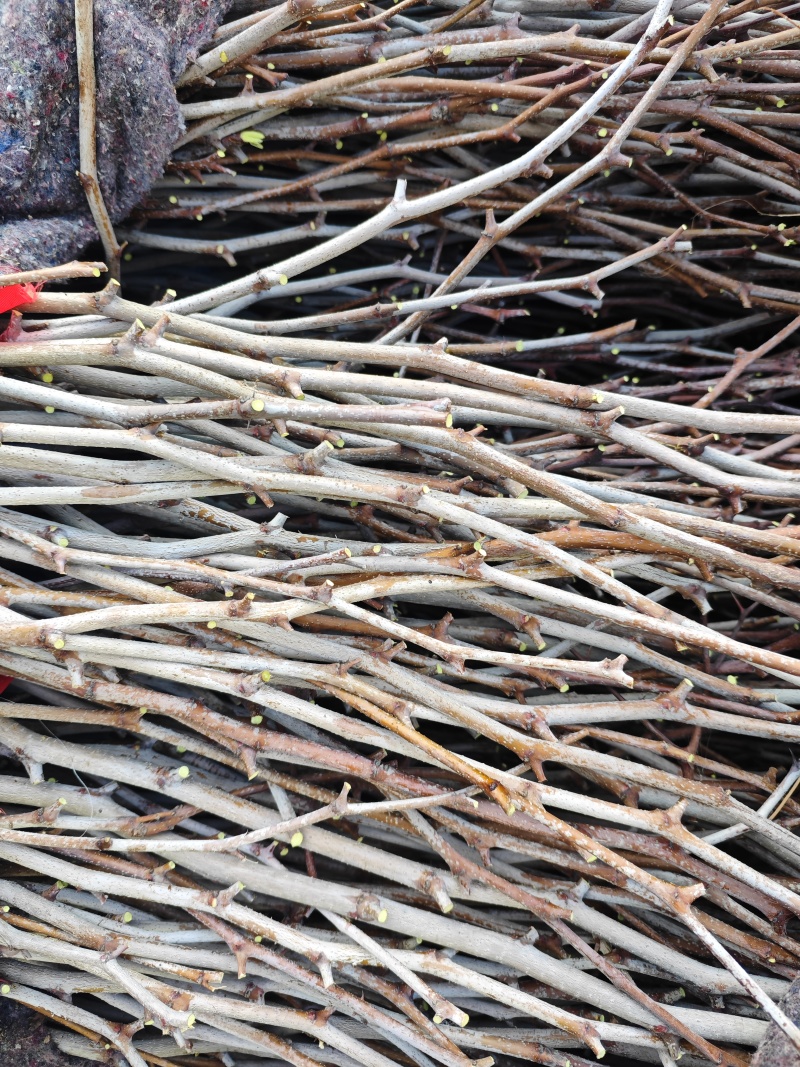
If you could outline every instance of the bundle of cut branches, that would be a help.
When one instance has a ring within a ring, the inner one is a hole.
[[[384,296],[393,295],[407,307],[390,336],[446,337],[478,354],[488,323],[446,303],[421,303],[431,287],[501,289],[469,302],[486,305],[501,323],[528,310],[531,293],[548,294],[546,330],[517,322],[521,338],[550,336],[564,321],[564,306],[620,316],[631,297],[647,301],[649,316],[675,315],[687,301],[729,317],[738,307],[796,310],[798,184],[799,29],[791,14],[750,0],[737,4],[608,4],[498,0],[494,3],[338,6],[330,0],[306,0],[260,10],[226,24],[178,82],[187,130],[176,146],[166,177],[122,231],[134,266],[151,273],[157,248],[159,272],[194,256],[188,287],[197,289],[197,254],[259,265],[290,244],[289,256],[261,273],[259,286],[231,286],[220,314],[254,307],[264,318],[279,279],[335,262],[338,272],[368,265],[381,267],[405,252],[405,269],[375,276],[381,300],[355,299],[337,329],[365,329],[394,314]],[[692,245],[690,253],[651,246],[679,231]],[[590,270],[609,280],[605,300],[585,282]],[[643,256],[632,276],[615,278],[621,259]],[[331,308],[318,291],[298,290],[315,308]],[[483,255],[465,254],[484,232]],[[221,307],[198,297],[195,310]],[[314,328],[305,318],[292,329]]]
[[[792,755],[800,736],[798,456],[800,448],[792,229],[779,221],[799,198],[791,159],[793,6],[670,5],[480,4],[343,8],[305,0],[233,15],[181,78],[187,131],[162,184],[116,238],[131,241],[121,278],[92,293],[98,262],[0,276],[21,294],[0,346],[0,669],[8,684],[0,710],[0,993],[55,1020],[52,1039],[68,1056],[131,1067],[251,1067],[272,1059],[303,1067],[486,1067],[523,1060],[560,1067],[605,1063],[745,1067],[765,1036],[789,1064],[800,1048],[789,988],[800,961],[799,767]],[[264,264],[268,246],[286,244],[289,255]]]

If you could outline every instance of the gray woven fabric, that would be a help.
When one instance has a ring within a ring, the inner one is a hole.
[[[800,1067],[800,1053],[776,1025],[771,1023],[750,1067]],[[796,978],[779,1004],[788,1017],[796,1024],[800,1024],[800,978]]]
[[[79,164],[77,66],[75,56],[74,7],[71,0],[3,0],[0,4],[0,261],[25,269],[58,263],[72,258],[97,235],[76,172]],[[113,221],[120,221],[138,203],[163,171],[173,145],[183,128],[173,87],[189,56],[214,30],[231,0],[95,0],[95,60],[98,89],[98,166],[102,191]]]

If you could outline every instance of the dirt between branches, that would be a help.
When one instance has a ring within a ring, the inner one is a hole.
[[[4,998],[0,1003],[0,1064],[16,1067],[90,1067],[89,1061],[68,1056],[60,1051],[53,1040],[46,1019],[22,1005]]]

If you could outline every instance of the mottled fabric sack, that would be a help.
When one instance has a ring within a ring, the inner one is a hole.
[[[776,1025],[771,1023],[750,1067],[800,1067],[800,1053]],[[796,978],[779,1004],[789,1018],[796,1024],[800,1024],[800,978]]]
[[[73,257],[97,235],[76,171],[79,167],[77,66],[75,54],[74,6],[72,0],[1,0],[0,5],[0,261],[24,269],[60,263]],[[192,54],[214,31],[231,0],[95,0],[95,62],[97,78],[97,136],[100,185],[112,220],[119,221],[139,202],[162,172],[183,125],[172,84]]]

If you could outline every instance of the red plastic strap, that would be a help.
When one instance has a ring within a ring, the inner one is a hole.
[[[14,679],[9,676],[4,676],[0,675],[0,694],[9,686]]]
[[[0,286],[0,313],[7,312],[20,306],[33,302],[36,298],[39,288],[36,284],[24,283],[14,285]]]

